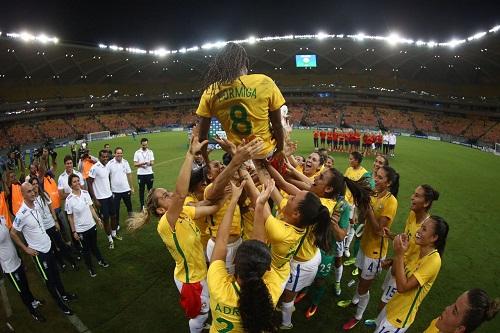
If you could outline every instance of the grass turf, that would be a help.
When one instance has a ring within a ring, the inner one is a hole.
[[[493,296],[500,296],[500,256],[499,233],[500,204],[499,195],[500,181],[497,173],[500,168],[500,158],[491,154],[442,142],[399,137],[395,157],[389,162],[401,175],[398,212],[392,230],[402,231],[408,213],[410,196],[417,185],[427,183],[439,190],[442,197],[433,205],[432,213],[443,216],[451,226],[441,271],[436,283],[421,306],[415,322],[408,332],[422,332],[431,320],[440,314],[444,307],[453,302],[466,288],[481,287]],[[96,278],[90,278],[82,260],[78,272],[68,270],[61,275],[67,289],[79,295],[79,300],[70,305],[86,326],[93,332],[187,332],[187,322],[178,304],[178,293],[173,281],[173,261],[156,232],[156,221],[134,235],[123,234],[124,240],[116,243],[114,251],[107,249],[104,231],[98,230],[98,244],[111,267],[104,269],[98,266]],[[41,312],[49,319],[44,325],[33,321],[11,285],[6,283],[14,313],[10,320],[18,332],[77,332],[64,316],[56,307],[29,257],[23,256],[31,288],[35,295],[47,301]],[[351,278],[352,266],[344,270],[341,298],[335,297],[331,285],[315,317],[307,321],[304,316],[307,299],[298,305],[293,317],[294,332],[342,332],[341,326],[353,313],[353,309],[341,309],[336,306],[337,300],[351,297],[355,287],[348,288],[347,283]],[[148,135],[150,147],[155,153],[155,186],[172,188],[174,184],[187,147],[186,133],[165,132]],[[140,144],[129,136],[108,141],[112,147],[120,146],[124,148],[125,158],[132,164],[133,154]],[[299,154],[305,155],[312,151],[312,133],[308,131],[294,131],[293,138],[299,142]],[[376,317],[382,276],[372,288],[370,302],[364,318]],[[343,172],[348,165],[346,153],[333,153],[336,167]],[[478,332],[500,332],[500,319],[484,324]],[[104,141],[90,143],[91,152],[96,156]],[[138,188],[135,184],[136,193],[133,197],[133,209],[138,210]],[[370,170],[373,158],[368,156],[361,164]],[[353,332],[373,332],[359,323]],[[69,149],[59,149],[59,161]],[[5,321],[4,311],[0,311],[0,323]],[[126,212],[122,205],[122,227]],[[221,152],[215,152],[213,158],[220,158]],[[57,173],[63,172],[61,162]]]

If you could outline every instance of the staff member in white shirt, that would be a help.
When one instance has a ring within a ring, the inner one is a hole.
[[[394,154],[397,138],[394,132],[389,135],[389,153],[391,157],[393,157],[395,156],[395,152]]]
[[[113,194],[113,198],[116,218],[117,222],[117,230],[119,230],[119,220],[120,202],[122,198],[127,210],[129,218],[132,212],[131,194],[135,192],[132,183],[132,177],[130,165],[127,160],[123,159],[123,149],[120,147],[116,147],[114,153],[115,157],[107,163],[106,167],[109,169],[110,177],[111,190]]]
[[[138,177],[139,189],[139,196],[141,208],[140,209],[142,210],[144,206],[144,197],[145,187],[147,186],[148,192],[153,186],[154,176],[152,167],[154,164],[154,155],[152,150],[148,149],[148,138],[141,138],[141,149],[137,150],[134,155],[134,166],[138,168],[137,173]]]
[[[71,229],[74,239],[81,242],[83,250],[83,255],[85,263],[88,267],[90,276],[95,278],[96,274],[91,259],[91,253],[96,257],[99,265],[105,268],[109,266],[102,256],[97,244],[97,233],[95,220],[102,229],[102,221],[98,216],[92,204],[92,200],[88,192],[81,189],[79,182],[76,175],[71,175],[68,180],[73,192],[67,197],[65,209],[68,215]]]
[[[113,203],[113,197],[110,182],[110,173],[106,165],[108,161],[108,151],[103,149],[104,150],[99,151],[99,161],[92,166],[89,172],[89,178],[87,179],[88,187],[90,195],[94,202],[95,206],[99,209],[102,216],[105,231],[107,235],[109,243],[109,249],[114,249],[114,239],[121,240],[123,239],[116,234],[117,224],[115,211]],[[110,222],[110,217],[111,219],[111,225]]]
[[[57,269],[51,249],[51,241],[44,228],[42,218],[34,205],[35,195],[32,184],[27,183],[23,183],[21,188],[24,202],[16,215],[13,225],[10,232],[12,239],[21,250],[33,257],[39,271],[46,284],[48,290],[60,309],[67,315],[72,315],[73,311],[67,306],[65,302],[77,299],[76,294],[67,293],[64,288]],[[26,246],[21,238],[22,233],[28,245]]]
[[[5,275],[19,294],[23,302],[34,319],[41,322],[47,321],[44,317],[37,309],[38,305],[42,305],[42,302],[34,298],[28,284],[25,272],[25,268],[17,253],[9,234],[9,230],[4,216],[0,216],[0,265]]]

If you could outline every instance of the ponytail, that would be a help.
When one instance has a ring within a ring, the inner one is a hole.
[[[301,220],[299,225],[304,227],[309,226],[312,228],[310,232],[314,235],[315,245],[322,250],[328,253],[330,252],[333,235],[330,223],[330,215],[328,210],[321,202],[318,196],[312,192],[308,192],[305,197],[305,198],[299,205],[298,209],[301,215]]]
[[[399,180],[400,176],[392,167],[388,166],[384,166],[380,168],[385,171],[386,175],[386,177],[390,182],[390,186],[389,190],[392,195],[397,198],[397,196],[399,189]]]
[[[433,202],[438,200],[439,198],[439,192],[437,191],[431,186],[427,184],[422,184],[424,185],[420,185],[424,192],[425,203],[428,203],[428,206],[426,207],[426,211],[428,211],[431,209],[432,205]]]
[[[142,212],[138,213],[133,213],[127,220],[127,228],[129,232],[135,232],[145,226],[144,225],[149,223],[151,219],[151,215],[159,216],[156,212],[157,204],[157,200],[154,196],[154,191],[155,193],[156,188],[152,188],[149,192],[147,196],[145,206]]]
[[[500,299],[491,299],[484,290],[480,289],[470,289],[467,294],[468,298],[469,308],[462,322],[465,327],[464,333],[468,333],[472,332],[481,325],[484,321],[488,321],[494,318],[500,309]]]
[[[363,211],[367,210],[370,204],[371,197],[373,193],[368,182],[366,178],[364,177],[357,181],[354,181],[344,176],[345,183],[352,195],[354,200],[354,204]]]
[[[235,276],[241,280],[240,292],[238,304],[243,328],[247,333],[276,332],[276,327],[273,322],[274,307],[271,296],[262,278],[265,272],[270,269],[271,259],[270,251],[263,242],[256,240],[249,240],[244,242],[238,249],[235,256]]]
[[[449,226],[448,224],[442,217],[433,215],[434,216],[430,216],[430,219],[434,221],[434,234],[438,236],[437,240],[435,242],[435,247],[440,255],[441,256],[443,255],[449,230]]]

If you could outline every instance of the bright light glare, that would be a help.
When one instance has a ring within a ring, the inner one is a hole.
[[[322,40],[328,37],[328,34],[325,33],[321,31],[317,33],[316,38],[320,40]]]

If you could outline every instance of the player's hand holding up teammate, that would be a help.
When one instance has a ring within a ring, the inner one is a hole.
[[[252,140],[251,141],[237,147],[235,154],[233,157],[237,165],[240,165],[246,161],[252,159],[260,153],[263,147],[263,140],[257,137]]]

